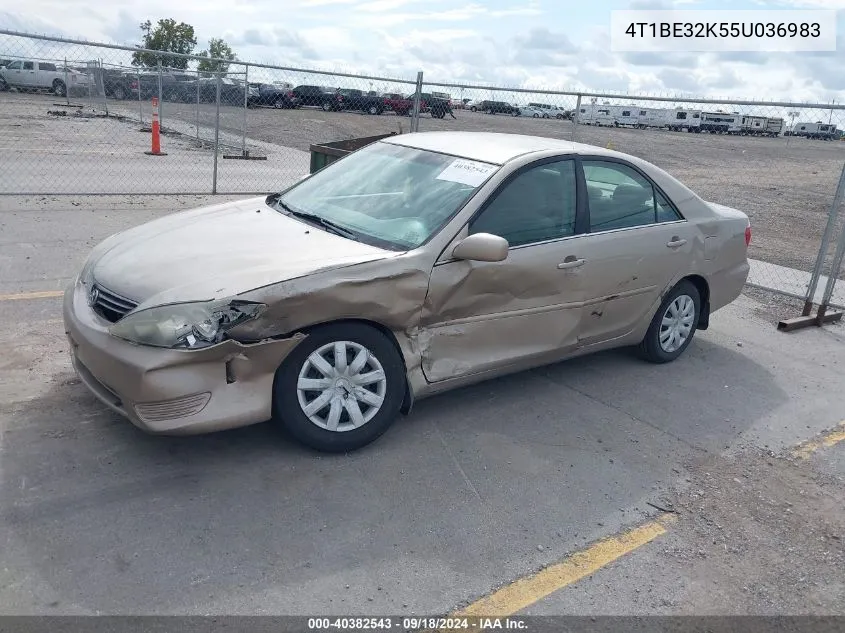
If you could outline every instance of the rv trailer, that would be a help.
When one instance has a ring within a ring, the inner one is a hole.
[[[721,134],[725,133],[730,134],[735,134],[739,132],[741,128],[740,122],[741,116],[735,113],[715,112],[701,112],[701,122],[700,127],[702,131]]]
[[[812,123],[796,123],[783,134],[786,136],[800,136],[812,139],[832,140],[839,137],[839,133],[835,124],[824,124],[820,122]]]

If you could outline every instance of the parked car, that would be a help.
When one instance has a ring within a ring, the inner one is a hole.
[[[507,114],[514,115],[514,113],[519,114],[517,107],[512,104],[506,102],[500,101],[485,100],[480,102],[476,106],[477,110],[481,111],[487,114]]]
[[[204,77],[199,79],[193,79],[171,84],[163,92],[167,101],[187,103],[196,102],[198,89],[200,101],[204,103],[215,103],[217,98],[217,77]],[[223,76],[220,80],[220,104],[225,105],[243,107],[244,103],[244,82]],[[259,94],[258,88],[250,86],[248,100],[255,101]]]
[[[161,85],[161,97],[163,101],[176,102],[185,101],[186,88],[182,84],[190,83],[198,81],[196,75],[186,73],[168,72],[162,72],[160,77]],[[139,89],[141,99],[146,100],[159,96],[159,73],[146,71],[137,74],[130,80],[130,89],[134,98],[138,99]]]
[[[344,109],[344,98],[334,89],[316,85],[301,85],[296,87],[292,91],[292,97],[295,101],[296,107],[306,106],[319,107],[325,111],[338,111]]]
[[[550,118],[547,112],[538,108],[529,105],[527,106],[521,106],[514,104],[514,110],[510,113],[514,116],[537,118]]]
[[[66,96],[70,91],[70,94],[88,92],[89,76],[74,70],[65,71],[59,69],[56,63],[31,60],[15,60],[9,62],[6,66],[0,67],[0,83],[7,87],[11,87],[24,91],[49,91],[58,96]]]
[[[132,87],[133,81],[137,81],[137,75],[130,72],[109,69],[103,71],[103,82],[106,95],[118,100],[123,100],[131,98],[133,92]]]
[[[528,106],[539,109],[545,113],[544,118],[549,118],[564,119],[571,118],[571,114],[567,117],[567,111],[555,105],[534,102],[530,102]]]
[[[280,82],[278,83],[250,83],[250,87],[256,89],[257,93],[250,97],[249,102],[249,106],[269,106],[277,108],[293,108],[296,104],[293,94],[293,86],[288,83]]]
[[[198,433],[254,424],[272,417],[300,441],[322,451],[351,451],[375,440],[419,398],[500,375],[605,349],[633,345],[648,362],[665,363],[678,359],[715,312],[739,297],[749,271],[747,252],[752,229],[745,213],[704,200],[666,172],[641,159],[607,149],[548,138],[493,133],[433,132],[390,136],[343,157],[279,193],[169,215],[108,238],[94,248],[64,298],[63,315],[74,367],[80,379],[104,404],[148,432],[172,434]]]
[[[357,89],[338,89],[338,93],[343,97],[344,109],[355,111],[362,111],[372,115],[381,115],[385,109],[385,98],[374,93],[369,94]]]

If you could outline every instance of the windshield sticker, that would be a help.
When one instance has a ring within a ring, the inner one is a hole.
[[[475,187],[483,183],[492,173],[498,169],[497,166],[465,159],[456,159],[439,174],[435,179],[455,182]]]

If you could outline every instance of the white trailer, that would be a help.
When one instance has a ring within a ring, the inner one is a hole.
[[[765,136],[778,137],[784,128],[784,119],[780,118],[767,118]]]
[[[711,133],[728,134],[736,134],[740,132],[741,128],[741,116],[737,113],[713,112],[701,112],[701,120],[700,129]]]
[[[582,104],[578,113],[578,123],[586,125],[601,126],[614,126],[615,118],[611,111],[615,106],[602,104]]]
[[[768,118],[766,117],[758,116],[742,115],[740,119],[740,129],[739,133],[742,135],[752,135],[759,136],[766,133]]]
[[[820,122],[812,123],[796,123],[783,134],[786,136],[800,136],[813,139],[831,140],[839,137],[839,133],[835,124],[824,124]]]
[[[673,131],[700,132],[701,122],[701,113],[697,110],[678,108],[673,109],[668,109],[663,111],[663,125]]]

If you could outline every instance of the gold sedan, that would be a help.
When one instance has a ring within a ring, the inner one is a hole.
[[[81,379],[100,400],[146,431],[171,434],[200,433],[277,419],[297,439],[321,451],[350,451],[375,440],[418,398],[503,374],[617,346],[638,346],[645,360],[671,362],[685,351],[697,329],[706,329],[712,313],[738,297],[748,275],[749,220],[742,212],[705,201],[664,171],[635,157],[596,147],[547,138],[492,133],[434,132],[396,136],[368,145],[277,194],[173,214],[113,236],[96,247],[65,296],[64,316],[74,364]]]

